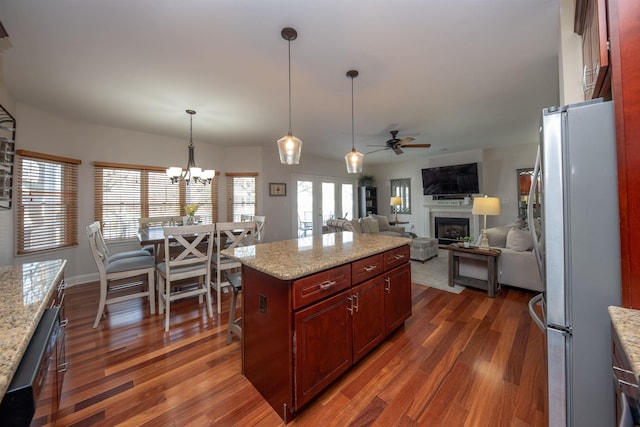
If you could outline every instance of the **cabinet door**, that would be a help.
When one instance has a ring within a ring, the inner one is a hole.
[[[295,398],[295,405],[296,411],[348,369],[352,364],[352,317],[350,313],[351,303],[349,298],[350,290],[310,306],[295,313],[294,346]]]
[[[353,363],[359,360],[382,341],[385,337],[384,312],[384,277],[381,275],[375,278],[361,284],[352,289],[353,333]]]
[[[587,0],[581,3],[586,3],[586,9],[584,21],[583,44],[583,61],[584,65],[583,74],[583,88],[586,100],[594,98],[603,97],[607,99],[611,99],[611,88],[609,68],[608,31],[606,17],[606,4],[605,0]]]
[[[385,334],[387,335],[401,325],[407,319],[411,316],[411,275],[410,264],[407,263],[384,274],[385,286],[384,296],[385,324]]]

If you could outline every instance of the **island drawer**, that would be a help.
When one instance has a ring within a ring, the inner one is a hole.
[[[409,261],[410,255],[410,247],[407,245],[384,252],[384,271],[388,270],[403,264]]]
[[[297,309],[335,294],[351,286],[351,266],[347,264],[338,267],[320,272],[297,280],[293,282],[293,310]]]
[[[384,271],[384,259],[383,254],[379,254],[359,260],[353,262],[351,271],[352,277],[352,281],[354,285],[380,274]]]

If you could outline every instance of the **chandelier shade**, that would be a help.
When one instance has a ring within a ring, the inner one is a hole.
[[[203,170],[195,165],[195,154],[192,136],[192,122],[193,116],[197,113],[193,110],[186,110],[186,112],[190,117],[190,136],[188,149],[189,151],[187,165],[185,169],[178,167],[170,167],[166,170],[166,174],[174,185],[175,184],[183,180],[187,185],[192,182],[206,185],[211,183],[215,175],[215,170]]]
[[[349,70],[345,75],[351,79],[351,103],[352,145],[352,149],[345,157],[347,172],[351,174],[361,173],[363,169],[363,165],[364,155],[355,149],[355,142],[354,119],[354,102],[353,79],[359,75],[359,72],[356,70]]]
[[[282,29],[281,34],[282,38],[288,41],[288,86],[289,92],[288,96],[289,108],[289,130],[287,135],[277,141],[277,144],[280,160],[282,164],[293,165],[299,164],[301,155],[302,141],[293,135],[291,121],[292,112],[291,101],[291,51],[290,47],[291,41],[297,39],[297,31],[289,26]]]

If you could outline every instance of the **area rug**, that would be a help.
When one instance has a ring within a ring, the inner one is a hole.
[[[452,287],[448,286],[448,251],[439,249],[438,256],[431,259],[423,263],[419,261],[411,261],[411,265],[412,281],[417,284],[427,286],[454,293],[459,294],[465,289],[463,286],[455,285]]]

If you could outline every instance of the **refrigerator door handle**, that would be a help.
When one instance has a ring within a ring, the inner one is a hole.
[[[528,304],[529,312],[530,316],[545,335],[547,331],[546,328],[545,323],[537,314],[534,310],[535,305],[542,300],[543,304],[544,304],[543,298],[545,294],[541,293],[531,298]],[[543,317],[544,315],[544,306],[543,308]]]
[[[538,146],[536,160],[532,176],[531,186],[530,188],[527,209],[527,219],[528,225],[533,241],[533,251],[536,257],[540,276],[543,278],[543,268],[542,257],[538,243],[538,238],[536,234],[533,215],[533,207],[535,191],[535,188],[538,184],[538,176],[541,171],[541,159],[540,146]]]

